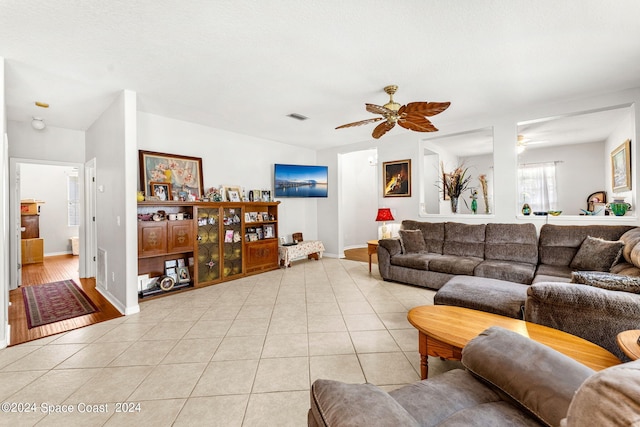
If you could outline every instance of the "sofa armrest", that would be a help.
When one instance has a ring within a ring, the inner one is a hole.
[[[490,327],[468,343],[462,350],[462,362],[468,371],[513,399],[539,419],[548,425],[559,425],[561,420],[565,417],[575,392],[580,386],[595,371],[548,347],[514,332],[498,327]]]
[[[580,337],[599,345],[623,360],[628,360],[617,345],[616,337],[619,332],[631,329],[640,329],[640,295],[626,292],[608,290],[580,284],[545,282],[533,284],[527,291],[528,295],[525,304],[525,315],[524,320],[551,327]]]
[[[379,272],[383,279],[387,279],[390,277],[391,257],[401,253],[401,245],[400,240],[396,238],[397,239],[380,239],[379,242],[377,251]]]
[[[308,414],[308,425],[321,427],[340,426],[419,426],[416,420],[390,395],[374,385],[370,384],[348,384],[331,380],[318,379],[312,384],[310,396],[311,400],[311,408]]]

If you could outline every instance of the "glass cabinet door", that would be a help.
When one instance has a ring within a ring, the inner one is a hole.
[[[197,284],[201,285],[220,280],[220,238],[219,234],[220,230],[220,212],[219,208],[197,208],[196,214],[197,224],[197,252],[196,256],[197,278]]]
[[[243,274],[243,231],[242,227],[243,209],[240,207],[223,207],[222,229],[224,234],[223,239],[223,260],[222,273],[224,279]]]

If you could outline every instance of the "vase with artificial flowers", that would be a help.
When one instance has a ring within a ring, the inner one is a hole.
[[[449,196],[451,204],[452,213],[457,213],[459,197],[467,188],[471,179],[471,177],[467,175],[468,169],[462,164],[450,172],[445,172],[443,161],[440,163],[441,169],[441,183],[444,193]]]

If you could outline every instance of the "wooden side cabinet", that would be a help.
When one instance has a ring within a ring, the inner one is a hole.
[[[140,221],[138,224],[138,257],[145,257],[167,254],[167,226],[166,221]]]
[[[246,263],[247,269],[247,273],[258,272],[265,270],[271,270],[278,265],[278,239],[270,239],[251,243],[253,244],[247,245]]]
[[[21,239],[21,251],[22,263],[23,265],[28,264],[39,263],[43,262],[44,254],[44,239],[40,238],[35,238],[31,239]]]
[[[194,250],[194,242],[193,221],[189,220],[182,220],[178,221],[167,221],[167,228],[168,233],[167,238],[167,253],[189,252]]]

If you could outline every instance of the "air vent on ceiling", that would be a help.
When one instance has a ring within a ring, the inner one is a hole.
[[[303,121],[308,119],[309,118],[305,116],[297,113],[292,113],[288,115],[287,116],[297,120]]]

